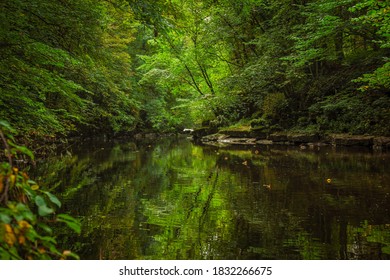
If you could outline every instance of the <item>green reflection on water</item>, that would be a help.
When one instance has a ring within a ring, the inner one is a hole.
[[[85,259],[389,259],[390,233],[389,209],[390,195],[389,154],[378,154],[362,151],[324,149],[320,150],[301,150],[295,147],[280,147],[220,148],[209,146],[198,146],[185,139],[162,139],[157,143],[128,143],[96,142],[77,145],[72,151],[40,163],[37,172],[51,186],[57,186],[55,190],[63,194],[64,209],[82,220],[83,230],[81,235],[77,237],[63,233],[60,239]]]

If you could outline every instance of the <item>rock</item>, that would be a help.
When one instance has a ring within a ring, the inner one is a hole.
[[[262,139],[261,140],[257,140],[256,143],[256,144],[263,145],[272,145],[274,142],[270,140]]]
[[[267,139],[268,135],[267,131],[262,127],[260,128],[251,128],[250,132],[250,136],[258,139]]]
[[[143,134],[139,133],[138,133],[134,135],[134,138],[137,140],[141,140],[143,138]]]
[[[326,146],[330,145],[324,142],[318,142],[310,143],[312,142],[308,143],[307,142],[307,146],[311,147],[309,148],[320,147]]]
[[[319,140],[319,136],[316,134],[312,134],[296,133],[292,133],[287,135],[287,138],[289,142],[292,142],[296,144],[307,143],[311,143],[316,142]]]
[[[144,138],[150,140],[154,140],[158,138],[159,138],[160,135],[156,133],[146,133],[144,136]]]
[[[288,140],[287,133],[279,132],[275,132],[277,133],[273,133],[268,136],[268,140],[270,140],[274,142],[287,142]]]
[[[246,145],[252,145],[256,144],[256,139],[254,138],[228,138],[224,139],[221,139],[217,142],[220,142],[226,144]]]
[[[375,137],[373,140],[373,144],[374,148],[378,149],[387,148],[385,149],[390,149],[390,137]]]
[[[267,132],[262,129],[257,130],[248,128],[228,129],[221,130],[216,135],[209,132],[214,130],[211,128],[201,128],[193,132],[194,137],[201,138],[203,142],[213,142],[227,145],[232,144],[250,145],[257,144],[268,145],[272,144],[287,145],[301,145],[302,149],[309,148],[319,147],[331,144],[337,146],[364,146],[369,147],[390,149],[390,137],[378,137],[362,135],[336,134],[321,136],[315,133],[297,133],[275,132],[267,136]]]
[[[251,133],[250,129],[246,130],[240,130],[228,129],[224,129],[226,130],[221,130],[218,132],[222,134],[229,135],[230,137],[239,138],[247,138],[251,137]]]
[[[207,135],[201,138],[201,141],[204,142],[217,142],[221,140],[225,139],[229,137],[228,135],[218,133],[216,134]]]
[[[217,132],[217,128],[203,127],[202,128],[194,129],[192,133],[195,139],[199,139],[207,135],[213,134]]]
[[[373,146],[373,143],[374,137],[372,136],[356,135],[340,134],[333,134],[328,136],[331,138],[331,143],[336,146]]]

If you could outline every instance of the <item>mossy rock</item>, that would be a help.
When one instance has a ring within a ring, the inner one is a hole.
[[[207,135],[214,134],[217,132],[217,129],[212,127],[200,127],[202,128],[194,129],[194,132],[193,130],[192,134],[195,139],[199,139]]]
[[[221,134],[229,135],[230,137],[241,138],[246,138],[251,136],[251,130],[235,129],[224,129],[219,131],[220,135]]]

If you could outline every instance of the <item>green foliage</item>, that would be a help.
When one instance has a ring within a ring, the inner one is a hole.
[[[6,0],[1,2],[0,53],[0,118],[8,121],[27,136],[65,136],[79,133],[92,134],[98,131],[111,134],[128,134],[136,130],[178,131],[187,126],[199,126],[205,121],[214,121],[216,126],[230,125],[242,119],[262,117],[287,129],[306,123],[310,116],[310,108],[341,92],[348,95],[360,91],[368,94],[379,93],[378,98],[383,97],[390,88],[389,67],[390,9],[387,1],[357,0],[318,0],[287,2],[283,0],[209,1],[182,0],[168,1],[99,0],[49,1]],[[361,132],[374,133],[367,125]]]
[[[390,116],[390,110],[388,109],[390,105],[390,98],[386,96],[379,97],[376,95],[363,95],[363,93],[347,94],[341,93],[333,96],[330,96],[323,101],[313,104],[309,109],[311,120],[310,124],[316,125],[319,131],[326,132],[350,133],[357,134],[363,134],[369,131],[376,135],[390,135],[390,131],[388,125],[386,125],[387,120]]]
[[[29,178],[28,174],[14,165],[14,160],[23,156],[28,156],[32,161],[34,158],[32,152],[25,147],[21,146],[15,144],[10,136],[14,131],[6,121],[0,121],[0,134],[4,147],[5,154],[0,157],[6,156],[7,161],[0,164],[0,259],[61,259],[74,258],[78,259],[77,255],[68,250],[62,251],[57,247],[57,242],[52,228],[50,225],[53,221],[65,223],[76,232],[80,234],[80,225],[78,221],[69,215],[63,214],[56,215],[56,211],[61,207],[61,203],[55,195],[47,191],[41,186]]]
[[[97,0],[82,1],[78,0],[70,2],[41,0],[32,2],[23,0],[1,2],[1,16],[2,24],[0,30],[1,49],[0,74],[2,78],[0,84],[1,91],[0,100],[0,118],[7,120],[17,128],[35,136],[65,134],[81,129],[101,130],[107,133],[129,131],[133,130],[137,121],[138,107],[131,83],[131,58],[128,52],[128,47],[133,38],[133,29],[135,25],[129,5],[124,1],[118,0],[111,3]]]
[[[361,11],[366,11],[361,15],[353,19],[355,23],[359,23],[370,27],[375,30],[377,37],[371,39],[373,42],[383,49],[390,48],[390,7],[388,3],[380,1],[365,0],[357,4],[350,9],[352,12]],[[364,74],[361,78],[354,80],[361,83],[366,84],[359,89],[365,91],[372,89],[390,89],[390,74],[389,76],[390,67],[388,51],[387,54],[384,58],[384,64],[380,66],[372,73]]]

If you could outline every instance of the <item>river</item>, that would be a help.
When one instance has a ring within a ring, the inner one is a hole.
[[[69,212],[82,221],[82,233],[78,235],[64,230],[58,238],[61,245],[78,253],[82,259],[278,259],[390,259],[390,153],[366,150],[325,147],[304,150],[291,146],[238,146],[222,147],[197,145],[185,138],[167,138],[156,141],[144,141],[137,142],[100,140],[76,143],[65,152],[40,161],[34,171],[37,180],[52,188],[52,192],[59,193],[63,203],[62,212]]]

